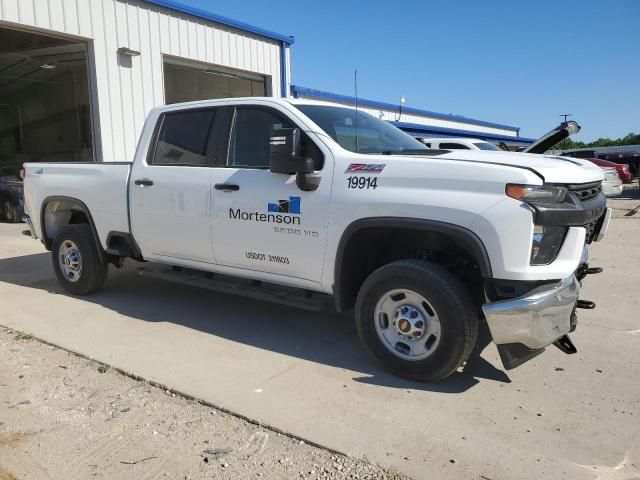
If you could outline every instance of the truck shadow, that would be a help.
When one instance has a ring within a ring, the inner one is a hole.
[[[274,352],[355,372],[354,381],[362,383],[401,389],[451,393],[461,393],[471,388],[484,379],[507,383],[511,382],[505,372],[495,367],[480,355],[491,339],[486,328],[481,330],[477,347],[464,370],[439,383],[424,384],[401,379],[382,370],[366,354],[359,342],[352,316],[330,312],[314,313],[260,301],[228,295],[140,276],[136,273],[137,263],[131,262],[122,270],[110,269],[109,278],[103,290],[95,294],[76,298],[80,302],[90,302],[139,321],[172,323],[218,337]],[[51,268],[49,252],[4,259],[0,259],[0,281],[70,297],[59,285]]]

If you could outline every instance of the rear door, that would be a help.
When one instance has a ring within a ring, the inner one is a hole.
[[[329,150],[321,142],[302,133],[302,155],[315,160],[316,175],[323,176],[316,191],[301,191],[296,184],[296,175],[273,174],[269,169],[270,138],[276,129],[299,127],[283,112],[270,106],[239,105],[230,109],[228,154],[225,162],[213,169],[214,197],[213,226],[213,247],[217,262],[222,265],[289,276],[320,282],[327,232],[333,161]]]
[[[211,244],[211,214],[212,206],[211,185],[212,165],[214,161],[216,141],[216,128],[220,107],[182,109],[163,113],[158,120],[146,158],[137,158],[132,170],[130,185],[130,204],[132,232],[145,258],[168,262],[173,258],[202,262],[213,263],[214,259]]]

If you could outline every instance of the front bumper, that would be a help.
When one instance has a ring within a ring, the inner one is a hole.
[[[556,283],[541,286],[520,297],[486,304],[482,308],[494,341],[497,345],[505,368],[513,368],[542,352],[544,348],[561,338],[572,330],[572,321],[580,290],[580,284],[575,275],[571,276]]]

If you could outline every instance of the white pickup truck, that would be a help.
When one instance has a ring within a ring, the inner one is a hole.
[[[575,307],[593,308],[593,303],[578,299],[581,278],[600,269],[587,268],[587,244],[603,237],[611,215],[601,191],[602,171],[594,164],[578,159],[493,151],[447,151],[430,149],[386,122],[354,109],[311,101],[264,98],[248,98],[196,102],[156,108],[148,116],[133,162],[93,163],[26,163],[25,200],[31,234],[52,251],[53,267],[62,286],[74,295],[89,294],[104,285],[109,263],[119,268],[125,258],[148,262],[141,268],[176,279],[201,274],[200,287],[209,282],[219,289],[238,281],[248,283],[237,292],[266,292],[278,300],[300,292],[301,303],[332,294],[338,312],[354,308],[357,328],[365,348],[394,374],[423,381],[443,379],[465,364],[476,343],[479,325],[485,318],[506,369],[517,366],[554,344],[569,354],[576,351],[567,334],[576,327]]]

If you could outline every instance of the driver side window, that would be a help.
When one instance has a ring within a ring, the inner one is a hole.
[[[270,139],[275,130],[297,127],[287,117],[276,110],[266,107],[238,106],[235,110],[230,137],[228,159],[228,167],[268,169],[270,154]],[[303,131],[301,137],[301,156],[313,158],[317,171],[323,168],[323,156],[321,151]]]

